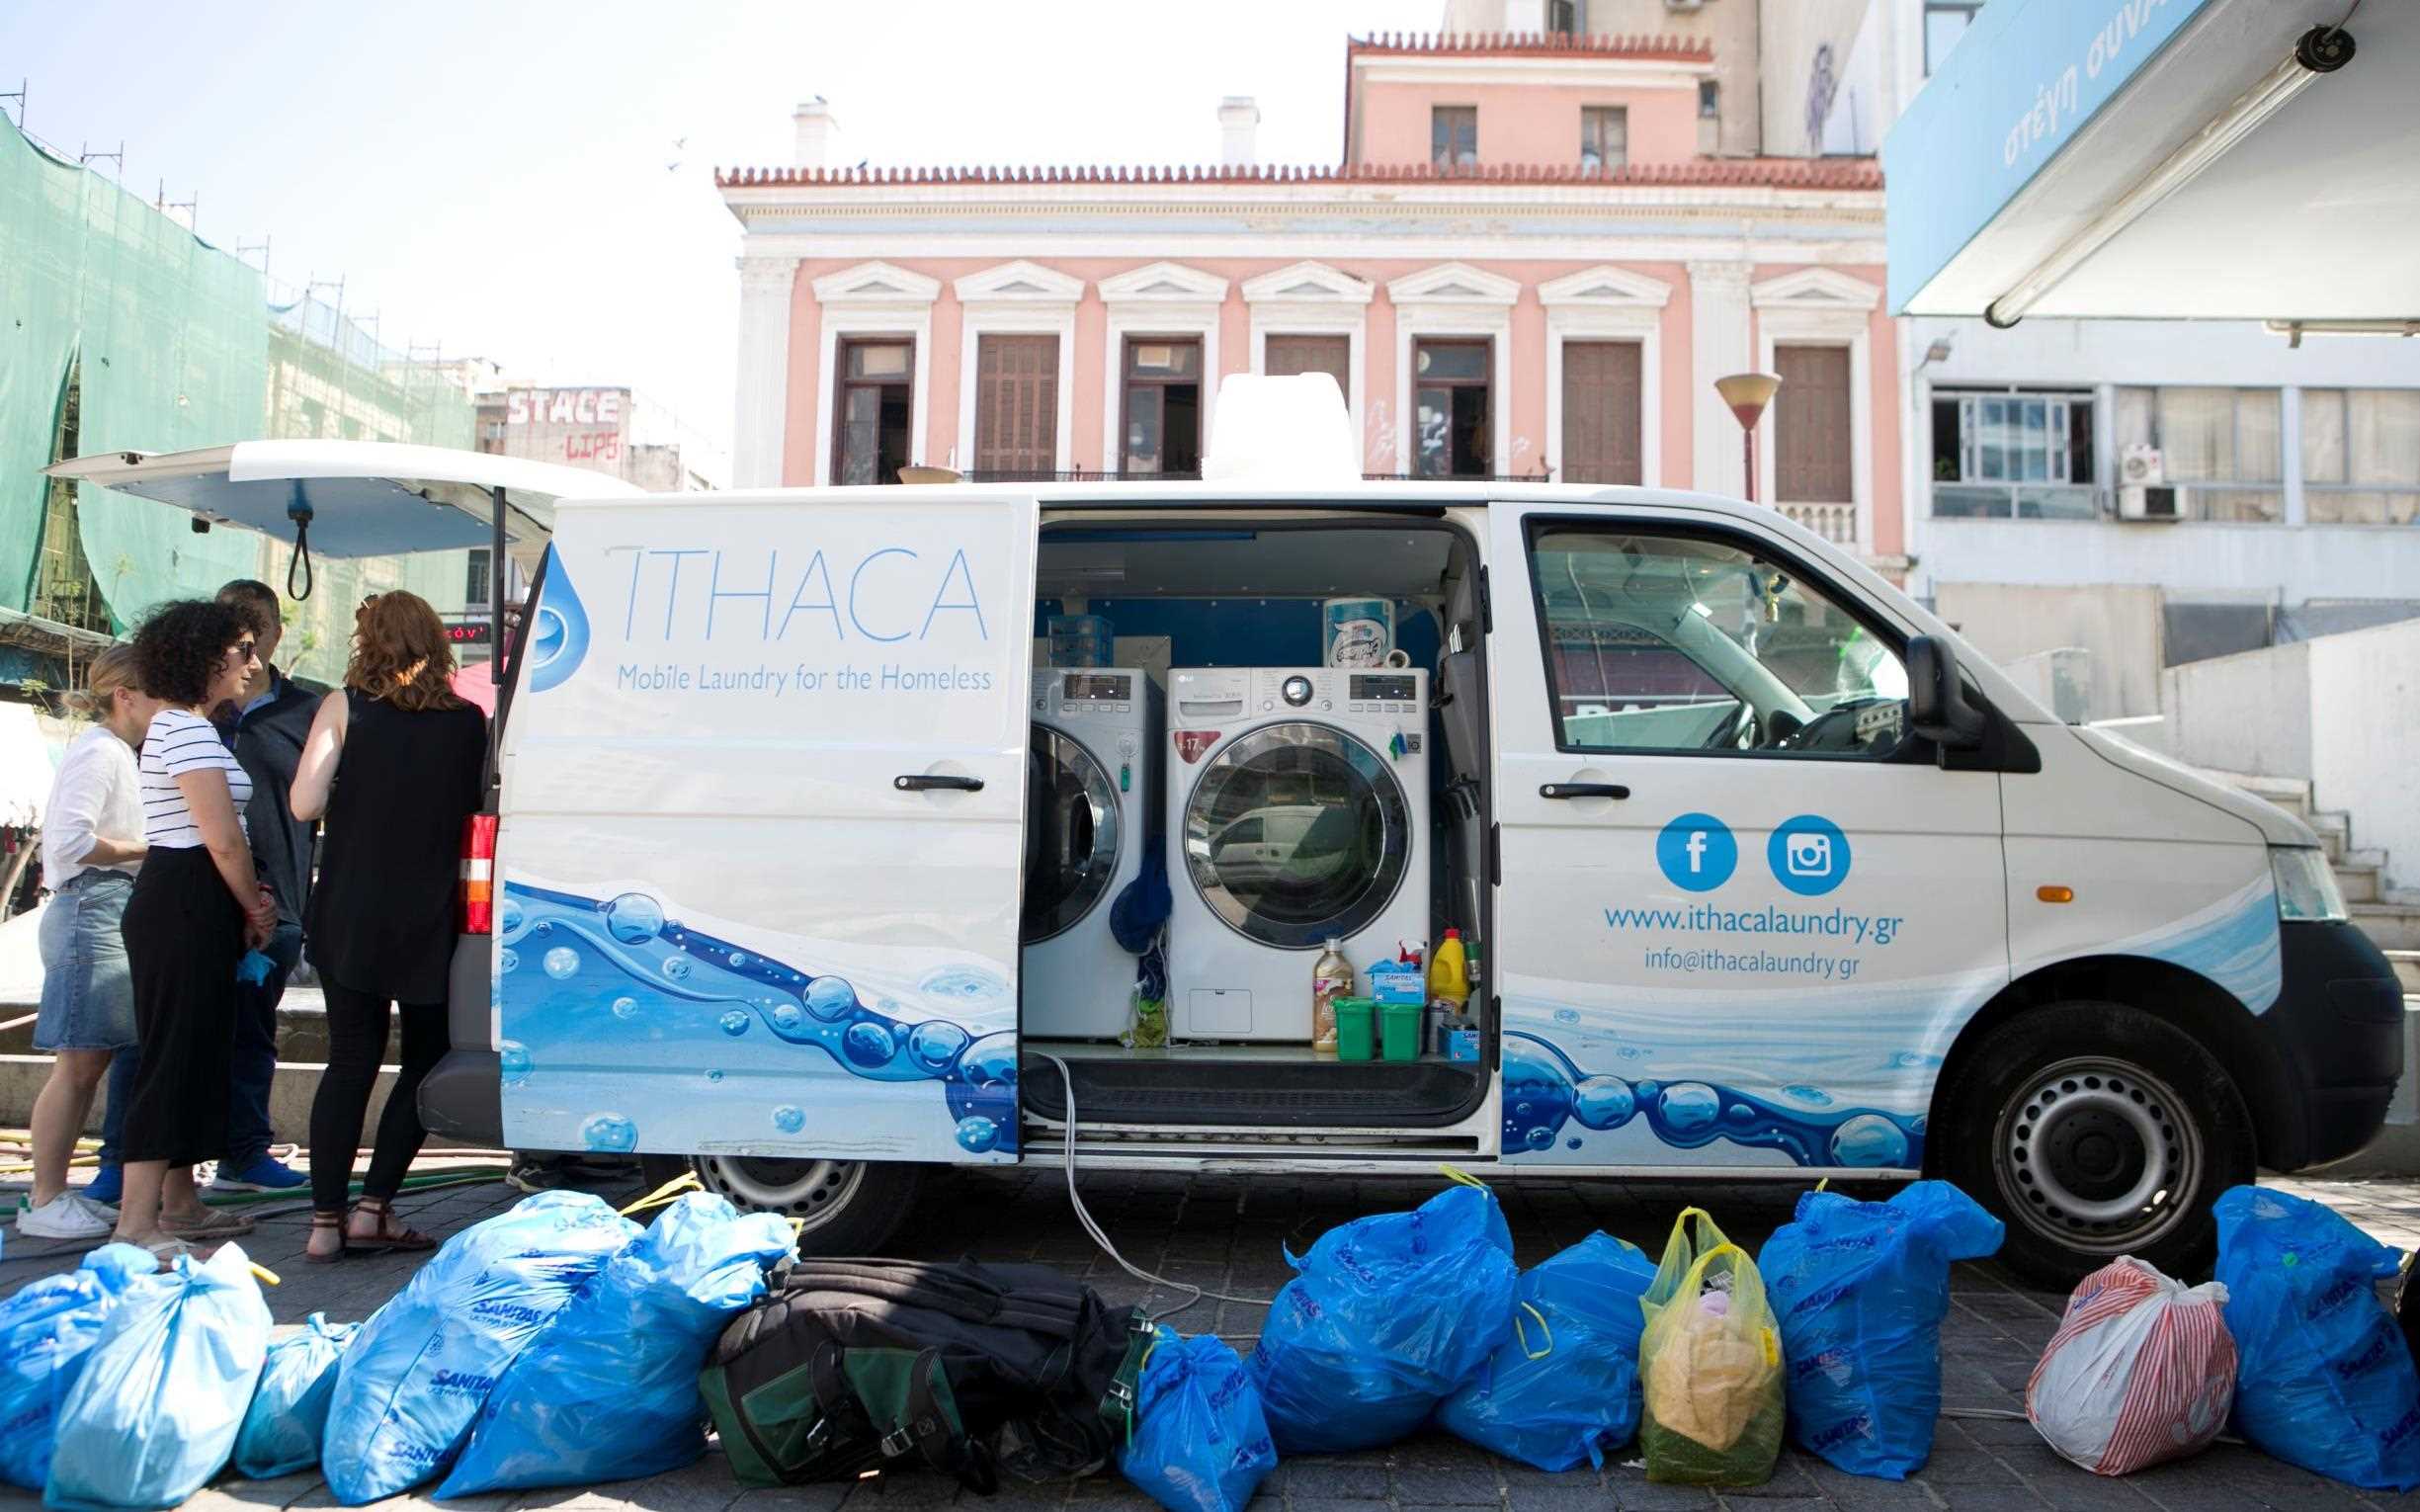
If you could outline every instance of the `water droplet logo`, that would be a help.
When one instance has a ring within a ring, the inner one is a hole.
[[[566,681],[579,667],[589,646],[590,632],[586,612],[556,551],[549,545],[544,558],[542,594],[533,616],[527,653],[531,662],[528,686],[531,693],[542,693]]]
[[[1734,873],[1738,858],[1737,841],[1727,825],[1708,813],[1692,812],[1678,816],[1665,826],[1656,839],[1656,858],[1660,869],[1671,884],[1691,892],[1708,892],[1722,885]]]

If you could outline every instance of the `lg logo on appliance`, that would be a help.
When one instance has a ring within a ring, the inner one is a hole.
[[[1850,842],[1837,825],[1819,815],[1799,814],[1775,828],[1767,845],[1767,863],[1773,878],[1786,889],[1806,897],[1832,892],[1849,875],[1852,857]],[[1689,812],[1670,820],[1656,838],[1656,859],[1667,882],[1687,892],[1710,892],[1723,885],[1736,873],[1739,846],[1731,829],[1717,817],[1702,812]]]

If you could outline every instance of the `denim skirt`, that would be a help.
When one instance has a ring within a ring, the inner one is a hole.
[[[108,869],[91,869],[77,875],[51,900],[39,927],[39,944],[44,974],[33,1045],[40,1051],[70,1050],[115,1050],[136,1043],[131,983],[121,924],[135,882],[129,874]]]

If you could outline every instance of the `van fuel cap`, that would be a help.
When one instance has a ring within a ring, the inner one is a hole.
[[[1313,687],[1310,679],[1298,675],[1290,677],[1283,683],[1281,692],[1285,702],[1291,706],[1299,707],[1306,705],[1312,697]]]

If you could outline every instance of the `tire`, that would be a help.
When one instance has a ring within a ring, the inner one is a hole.
[[[2134,1255],[2170,1275],[2191,1281],[2207,1276],[2215,1251],[2214,1200],[2226,1190],[2257,1177],[2256,1138],[2243,1098],[2215,1056],[2184,1030],[2140,1010],[2105,1001],[2066,1001],[2032,1010],[1994,1029],[1964,1053],[1937,1095],[1937,1170],[2002,1218],[2008,1232],[1999,1258],[2029,1278],[2064,1288],[2123,1254]]]
[[[744,1211],[780,1213],[802,1220],[797,1245],[800,1256],[877,1255],[911,1212],[925,1171],[917,1163],[805,1160],[709,1155],[700,1156],[647,1155],[640,1158],[644,1183],[649,1190],[686,1173],[695,1174],[703,1190],[722,1196]]]

